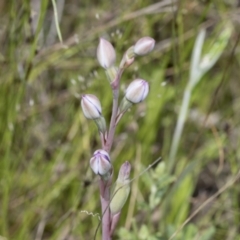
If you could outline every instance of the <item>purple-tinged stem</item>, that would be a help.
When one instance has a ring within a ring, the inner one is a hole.
[[[123,72],[123,69],[120,69],[118,72],[118,73],[115,80],[111,83],[111,85],[113,93],[113,100],[112,113],[109,130],[106,144],[105,145],[105,151],[110,152],[113,142],[116,126],[116,119],[118,111],[118,106],[119,88],[119,83],[121,76]]]
[[[110,233],[111,224],[110,213],[109,204],[110,206],[110,188],[112,181],[112,176],[107,182],[102,179],[100,179],[99,185],[101,198],[102,218],[102,240],[111,240]],[[113,142],[116,126],[116,119],[118,111],[118,107],[119,87],[119,83],[123,70],[124,69],[120,69],[117,74],[116,78],[111,84],[112,89],[113,93],[113,101],[112,112],[109,129],[107,138],[106,143],[102,137],[101,139],[103,149],[109,153],[111,149]]]
[[[102,179],[100,179],[99,185],[100,191],[102,214],[102,240],[110,240],[110,211],[109,207],[110,195],[110,189],[112,177],[107,182]]]
[[[110,189],[111,181],[112,177],[106,182],[104,179],[100,178],[99,181],[100,196],[102,213],[102,240],[111,240],[110,235],[110,211],[109,207],[110,195]],[[105,146],[105,138],[101,132],[100,133],[102,147],[104,150]],[[108,185],[109,183],[109,187]]]

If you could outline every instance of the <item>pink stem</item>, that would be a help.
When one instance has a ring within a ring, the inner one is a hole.
[[[102,240],[110,240],[110,212],[109,205],[110,197],[110,193],[111,177],[110,180],[106,182],[104,180],[100,179],[100,183],[99,185],[101,197],[102,219]]]
[[[118,111],[118,106],[119,88],[119,83],[121,76],[123,72],[123,69],[120,69],[116,77],[116,78],[111,84],[112,89],[113,93],[113,100],[112,113],[109,130],[106,144],[104,150],[107,150],[105,151],[110,152],[113,142],[116,126],[116,119]]]
[[[112,176],[107,182],[102,179],[100,179],[99,186],[101,198],[102,218],[102,240],[111,240],[110,233],[111,224],[110,213],[109,204],[110,206],[110,188],[112,181]],[[116,78],[111,84],[112,89],[113,93],[113,100],[112,113],[111,118],[110,125],[106,142],[105,143],[104,138],[101,138],[102,146],[103,149],[109,153],[111,149],[113,142],[116,126],[116,119],[118,111],[118,107],[119,87],[119,83],[123,70],[124,69],[120,69],[116,77]]]

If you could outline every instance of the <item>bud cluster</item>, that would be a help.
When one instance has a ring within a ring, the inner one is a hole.
[[[143,56],[149,53],[153,50],[156,41],[150,37],[143,37],[137,41],[135,45],[131,46],[125,53],[118,67],[116,65],[116,55],[115,50],[111,43],[103,38],[100,38],[99,44],[97,48],[97,58],[99,63],[105,70],[113,92],[113,104],[111,120],[109,128],[107,128],[105,119],[102,114],[102,109],[100,101],[95,95],[89,94],[83,94],[81,97],[81,105],[83,113],[86,118],[94,121],[98,128],[101,137],[102,149],[96,150],[90,160],[90,166],[94,173],[100,177],[100,181],[111,183],[113,168],[109,154],[113,141],[116,126],[126,111],[135,104],[142,102],[147,96],[149,92],[149,83],[145,80],[138,78],[132,81],[127,88],[124,96],[120,104],[118,106],[118,99],[120,87],[120,79],[124,70],[132,64],[133,64],[137,56]],[[125,162],[120,168],[117,180],[112,189],[111,201],[107,204],[110,208],[111,218],[103,215],[103,223],[110,220],[112,222],[106,224],[110,227],[109,232],[112,234],[116,226],[122,209],[128,197],[130,190],[130,176],[131,166],[129,162]],[[100,193],[106,200],[106,191],[100,187]],[[106,188],[110,186],[107,183]],[[103,234],[106,234],[103,230]]]

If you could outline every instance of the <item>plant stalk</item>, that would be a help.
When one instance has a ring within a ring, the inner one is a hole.
[[[171,173],[174,167],[175,162],[176,160],[176,156],[179,144],[183,129],[186,118],[189,105],[191,96],[191,88],[187,87],[185,91],[184,90],[184,95],[181,107],[179,116],[178,118],[176,127],[175,127],[173,139],[170,151],[169,161],[168,170],[169,168],[169,173]]]
[[[102,179],[100,179],[100,186],[99,184],[101,198],[102,220],[102,240],[111,240],[110,233],[111,222],[110,215],[110,211],[109,207],[110,203],[110,189],[112,182],[112,177],[110,177],[110,179],[106,181]],[[113,99],[112,112],[109,129],[107,138],[106,143],[102,141],[102,145],[105,151],[110,152],[113,142],[116,126],[116,119],[118,111],[119,86],[119,83],[123,70],[124,69],[120,69],[117,74],[116,78],[114,80],[111,84],[112,89],[113,93]]]
[[[113,93],[113,100],[112,113],[109,130],[106,144],[104,150],[108,152],[110,152],[113,142],[116,126],[116,119],[118,111],[118,107],[119,89],[119,84],[121,76],[123,72],[123,69],[119,69],[119,70],[115,79],[111,84],[112,89]]]

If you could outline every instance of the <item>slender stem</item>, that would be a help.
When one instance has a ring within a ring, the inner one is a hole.
[[[110,233],[111,222],[110,215],[110,211],[109,207],[110,203],[110,188],[112,181],[112,177],[107,181],[102,180],[104,179],[100,179],[99,185],[101,201],[102,215],[102,240],[111,240]],[[119,86],[119,82],[123,71],[124,70],[120,69],[117,74],[116,78],[111,84],[112,89],[113,93],[113,102],[111,119],[108,134],[106,143],[105,143],[103,138],[101,138],[102,146],[105,151],[110,152],[113,142],[116,126],[116,120],[118,109]]]
[[[110,215],[109,206],[110,196],[110,192],[111,178],[106,182],[104,179],[100,178],[99,181],[100,198],[101,202],[102,216],[102,240],[110,240]],[[100,134],[101,139],[101,143],[103,150],[105,147],[105,141],[104,137],[101,132],[99,132]],[[109,183],[109,187],[108,185]]]
[[[109,130],[107,140],[105,147],[105,150],[108,152],[110,152],[113,142],[114,134],[115,134],[116,124],[116,119],[118,110],[118,106],[119,88],[119,83],[123,70],[124,69],[120,69],[118,72],[118,73],[115,80],[111,83],[111,85],[113,93],[113,100],[112,113]]]
[[[168,166],[169,172],[172,172],[176,158],[176,156],[179,144],[180,138],[182,134],[183,129],[187,114],[189,104],[191,95],[191,89],[190,89],[187,87],[184,93],[184,95],[181,107],[180,112],[178,119],[177,124],[175,128],[173,139],[170,151],[169,162],[169,168]]]
[[[110,212],[109,207],[110,195],[111,177],[107,182],[102,179],[101,178],[99,183],[100,193],[101,203],[102,213],[102,240],[110,240]]]

